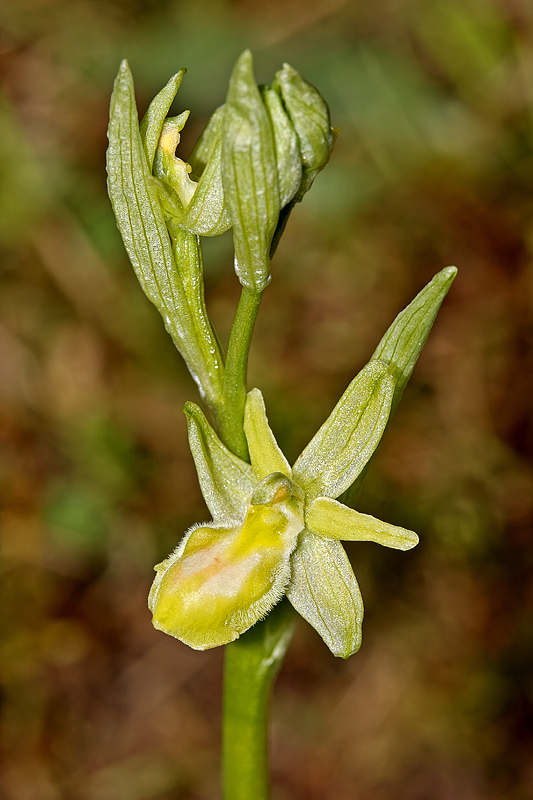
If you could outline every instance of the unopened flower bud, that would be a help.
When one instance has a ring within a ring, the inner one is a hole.
[[[224,115],[222,154],[222,180],[233,231],[235,255],[235,268],[240,281],[245,287],[261,292],[270,281],[270,246],[277,223],[281,206],[275,143],[271,123],[253,74],[252,55],[246,50],[237,61],[230,80]]]
[[[315,177],[329,160],[338,131],[331,129],[329,111],[327,105],[316,88],[309,83],[295,70],[288,64],[284,64],[283,69],[277,72],[273,88],[279,91],[297,135],[303,164],[302,182],[295,199],[300,200],[310,187]]]

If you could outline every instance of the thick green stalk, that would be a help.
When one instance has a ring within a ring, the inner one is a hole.
[[[222,440],[231,451],[243,459],[248,461],[248,449],[243,427],[247,387],[246,383],[248,355],[253,331],[261,300],[262,293],[243,286],[229,341],[224,380],[223,401],[223,413],[221,417],[220,434]]]
[[[283,600],[264,621],[258,623],[236,641],[226,646],[222,743],[223,800],[267,800],[270,796],[268,758],[268,719],[270,691],[292,636],[296,615],[288,600]]]

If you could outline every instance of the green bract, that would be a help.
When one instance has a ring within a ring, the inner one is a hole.
[[[129,256],[143,290],[162,314],[166,327],[210,407],[216,410],[222,395],[224,364],[219,345],[206,313],[204,301],[201,251],[198,237],[189,231],[172,229],[170,234],[160,201],[158,189],[150,171],[166,114],[185,71],[177,74],[151,104],[140,131],[135,101],[133,82],[128,63],[123,61],[116,79],[111,104],[108,134],[109,144],[107,157],[108,189],[119,229]]]

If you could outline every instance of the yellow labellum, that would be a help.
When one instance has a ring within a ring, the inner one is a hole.
[[[290,577],[290,558],[303,525],[303,505],[301,497],[291,494],[286,485],[287,481],[280,476],[278,487],[268,491],[271,499],[268,503],[250,504],[242,524],[229,527],[208,524],[191,529],[173,554],[156,567],[157,575],[150,594],[149,603],[155,627],[179,639],[193,648],[203,650],[233,641],[259,619],[263,617],[283,595]]]

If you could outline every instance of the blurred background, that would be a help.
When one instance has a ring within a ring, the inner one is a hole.
[[[198,653],[152,629],[146,601],[155,563],[168,554],[189,524],[207,518],[187,444],[182,405],[197,393],[156,312],[143,295],[127,260],[106,194],[104,164],[109,96],[120,59],[127,57],[134,73],[140,113],[178,67],[189,67],[174,110],[192,109],[179,154],[185,158],[213,109],[223,101],[232,64],[245,46],[254,50],[257,81],[268,82],[286,60],[321,90],[341,131],[331,162],[293,215],[274,262],[272,283],[265,294],[251,356],[250,385],[262,386],[272,425],[290,460],[299,454],[395,316],[439,269],[454,263],[460,270],[368,476],[358,509],[419,532],[421,545],[407,554],[364,543],[348,547],[367,607],[362,651],[346,662],[334,658],[312,629],[301,620],[276,686],[273,704],[272,755],[275,800],[519,800],[533,796],[533,366],[533,7],[529,0],[198,0],[5,0],[0,7],[0,490],[1,495],[0,674],[2,689],[0,797],[4,800],[214,800],[218,798],[222,650]],[[240,289],[231,267],[231,235],[205,242],[207,304],[222,340],[226,342]]]

